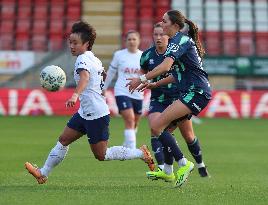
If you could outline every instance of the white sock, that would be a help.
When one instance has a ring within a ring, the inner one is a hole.
[[[114,147],[107,148],[105,156],[105,160],[125,160],[138,159],[143,157],[143,152],[139,149],[132,149],[122,146],[112,146]]]
[[[197,168],[205,167],[205,166],[204,162],[197,164]]]
[[[157,166],[162,170],[164,169],[164,165],[162,164]]]
[[[124,133],[125,139],[124,143],[123,147],[124,146],[131,149],[135,149],[136,147],[136,136],[135,129],[125,129]]]
[[[178,163],[179,167],[185,166],[187,164],[188,160],[184,157],[178,161]]]
[[[168,175],[172,174],[173,172],[173,165],[169,165],[165,163],[164,162],[164,167],[163,171]]]
[[[53,148],[49,154],[47,159],[44,165],[40,170],[42,175],[46,176],[50,175],[49,174],[55,166],[56,166],[63,160],[66,155],[69,148],[69,146],[64,146],[59,142],[57,142],[56,146]]]

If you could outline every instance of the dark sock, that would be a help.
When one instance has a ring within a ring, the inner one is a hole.
[[[167,148],[169,147],[163,147],[164,158],[164,162],[165,164],[172,165],[174,160],[173,156],[170,149]]]
[[[164,163],[164,152],[163,154],[162,144],[158,138],[159,137],[153,137],[152,135],[151,139],[151,143],[152,149],[154,153],[155,158],[158,164],[159,165],[163,165]]]
[[[196,137],[193,142],[188,144],[187,142],[187,144],[188,148],[196,162],[196,163],[200,164],[198,163],[202,163],[202,155],[200,146],[199,141]]]
[[[175,139],[169,132],[165,131],[163,131],[161,135],[160,134],[159,139],[163,146],[168,148],[171,149],[171,152],[175,160],[178,161],[183,158],[183,155]]]

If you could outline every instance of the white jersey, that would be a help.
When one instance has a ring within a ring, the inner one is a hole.
[[[126,88],[126,84],[130,81],[125,80],[128,78],[135,78],[139,77],[140,63],[140,58],[143,52],[139,50],[135,53],[130,53],[127,49],[124,49],[114,52],[114,56],[109,69],[117,69],[118,77],[114,88],[115,96],[121,96],[121,95],[130,97],[131,98],[141,100],[143,99],[143,92],[134,91],[132,95],[129,91],[127,86]]]
[[[86,70],[90,73],[89,81],[87,86],[84,91],[80,94],[79,98],[80,102],[80,106],[78,112],[82,118],[87,120],[91,120],[100,118],[109,114],[109,109],[104,96],[102,95],[103,79],[102,73],[104,69],[100,60],[96,57],[94,55],[91,51],[86,51],[85,53],[78,56],[75,63],[74,75],[74,79],[77,85],[80,79],[79,73],[79,69]]]

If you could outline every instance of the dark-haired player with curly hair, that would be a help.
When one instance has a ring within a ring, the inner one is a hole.
[[[101,62],[91,51],[96,37],[96,32],[94,28],[86,22],[81,21],[74,24],[69,39],[69,45],[72,55],[77,57],[74,68],[74,79],[76,82],[76,87],[74,92],[70,98],[66,101],[66,108],[74,107],[79,97],[80,105],[78,112],[74,114],[68,122],[58,140],[55,147],[50,152],[42,168],[39,168],[28,162],[24,163],[26,168],[36,179],[39,184],[42,184],[46,182],[49,174],[55,166],[56,166],[63,160],[67,153],[70,144],[86,134],[92,151],[96,159],[100,161],[109,160],[127,160],[140,158],[147,163],[150,169],[154,170],[154,163],[150,153],[146,145],[142,145],[140,149],[132,149],[121,146],[115,146],[108,148],[110,112],[104,97],[102,94],[104,82],[103,75],[104,69]]]

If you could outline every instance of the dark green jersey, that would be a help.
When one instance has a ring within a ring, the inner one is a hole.
[[[167,104],[171,104],[174,100],[178,99],[178,92],[177,83],[169,83],[171,84],[164,85],[157,88],[151,90],[151,101],[157,101],[161,103]],[[165,57],[164,54],[159,54],[157,51],[155,46],[153,46],[142,53],[142,54],[140,62],[141,69],[145,71],[145,73],[150,71],[154,69],[157,66],[162,63]],[[169,72],[164,74],[163,74],[151,80],[154,82],[158,81],[166,77],[172,73]]]

